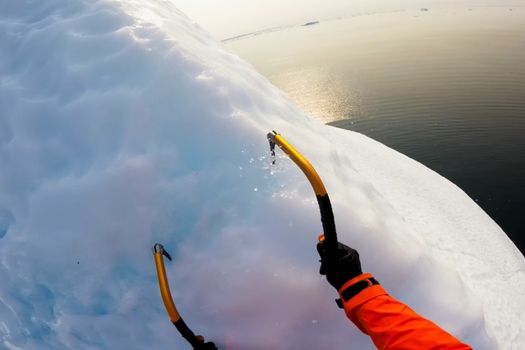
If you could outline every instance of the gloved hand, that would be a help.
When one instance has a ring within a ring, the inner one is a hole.
[[[196,342],[191,344],[195,345],[194,346],[193,350],[218,350],[217,346],[212,342],[205,342],[205,340],[203,336],[201,335],[197,335],[195,336]]]
[[[194,350],[219,350],[213,342],[208,342],[204,343],[200,343],[194,347]]]
[[[331,257],[327,252],[323,240],[317,244],[317,249],[321,258],[320,275],[326,275],[328,282],[338,291],[347,282],[353,278],[362,274],[361,265],[358,252],[356,250],[338,242],[338,247]]]

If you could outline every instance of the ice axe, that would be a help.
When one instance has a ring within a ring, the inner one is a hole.
[[[319,235],[319,241],[323,241],[323,245],[325,246],[329,256],[333,256],[338,244],[334,217],[330,200],[324,184],[316,171],[309,161],[279,134],[275,130],[267,134],[273,159],[272,164],[275,164],[275,145],[278,145],[304,173],[312,186],[316,196],[320,211],[323,230],[324,234]]]
[[[159,286],[162,299],[170,320],[184,338],[197,350],[218,350],[214,343],[210,342],[205,342],[204,338],[200,335],[195,335],[193,331],[189,328],[180,315],[176,307],[171,294],[165,270],[163,257],[165,257],[171,261],[171,256],[166,252],[161,244],[156,243],[153,248],[155,262]]]

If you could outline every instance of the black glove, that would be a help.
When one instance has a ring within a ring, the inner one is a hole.
[[[347,246],[339,242],[335,252],[328,254],[323,240],[317,244],[317,249],[321,258],[320,275],[326,275],[328,281],[332,286],[338,290],[347,282],[353,278],[362,274],[361,265],[358,252],[354,249]]]
[[[194,349],[195,350],[219,350],[213,342],[207,342],[205,343],[201,343],[195,346]]]

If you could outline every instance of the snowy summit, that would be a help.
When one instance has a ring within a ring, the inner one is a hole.
[[[170,0],[113,0],[101,1],[1,1],[0,7],[0,349],[184,349],[188,347],[169,322],[159,296],[151,247],[160,241],[175,259],[167,268],[177,303],[188,324],[224,349],[373,349],[373,344],[350,323],[334,303],[335,292],[318,273],[318,257],[314,246],[321,227],[316,200],[305,177],[283,154],[272,167],[265,133],[275,128],[310,160],[324,180],[332,201],[340,241],[359,249],[364,270],[372,272],[390,293],[476,349],[525,349],[525,259],[504,233],[461,189],[417,162],[362,135],[327,126],[299,110],[289,98],[176,9]]]

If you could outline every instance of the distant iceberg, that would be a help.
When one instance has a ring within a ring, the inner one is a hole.
[[[312,22],[308,22],[302,25],[303,26],[308,26],[315,25],[321,23],[318,21],[310,21]]]

